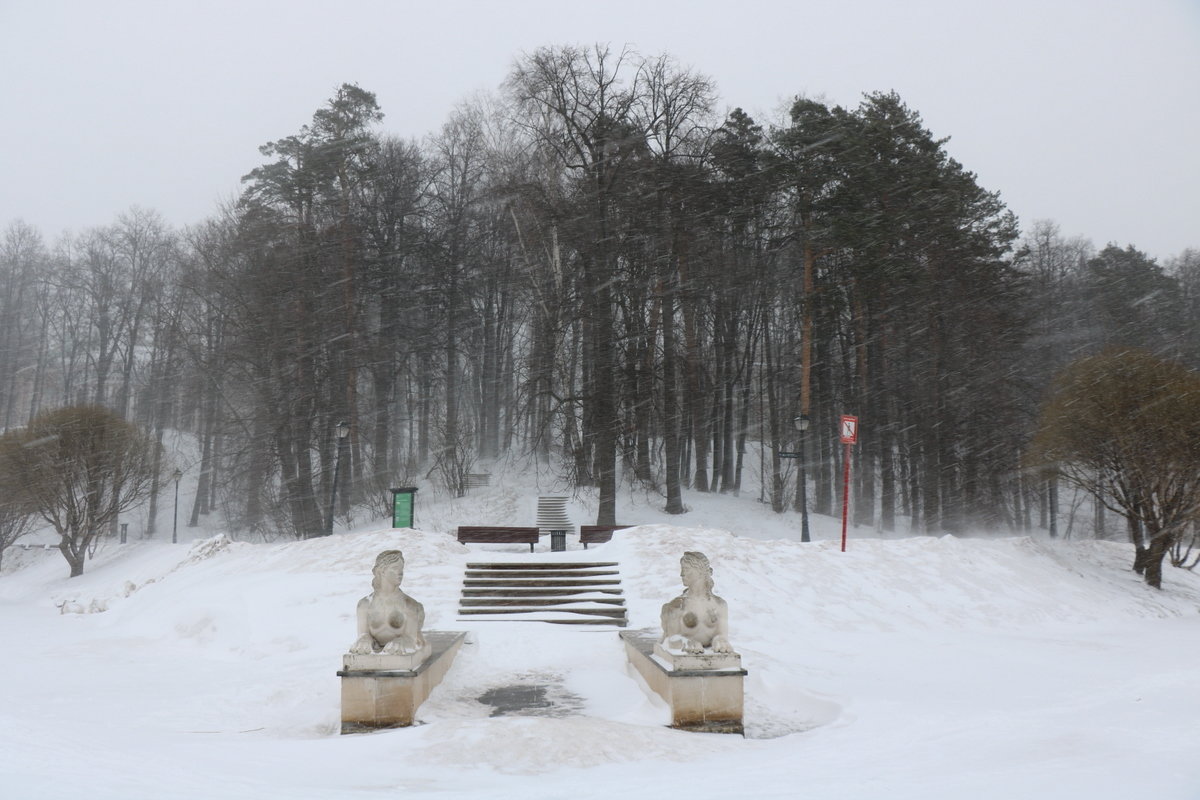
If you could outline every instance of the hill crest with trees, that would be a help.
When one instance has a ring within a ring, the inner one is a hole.
[[[13,221],[0,241],[0,412],[5,429],[19,428],[48,408],[94,404],[109,407],[161,443],[164,429],[190,430],[201,444],[200,486],[188,523],[219,507],[239,529],[307,538],[327,530],[335,460],[341,457],[338,516],[381,507],[388,487],[436,477],[459,493],[474,465],[517,454],[551,465],[573,485],[598,488],[600,524],[618,521],[617,481],[635,481],[660,494],[668,511],[683,513],[685,492],[739,492],[751,440],[764,441],[767,499],[778,512],[798,503],[794,464],[779,453],[797,450],[796,416],[812,420],[803,443],[811,511],[833,514],[841,465],[835,422],[845,412],[860,417],[862,437],[855,451],[855,521],[890,531],[903,516],[914,531],[1049,527],[1058,516],[1052,482],[1022,466],[1051,377],[1077,358],[1118,343],[1194,366],[1200,363],[1200,252],[1188,250],[1164,268],[1131,246],[1095,249],[1041,220],[1020,235],[1017,220],[895,93],[869,93],[852,109],[798,97],[779,125],[763,124],[737,108],[721,119],[712,81],[671,58],[599,45],[546,47],[518,57],[497,95],[462,103],[438,132],[417,143],[389,137],[383,111],[368,88],[344,83],[301,129],[262,146],[258,167],[250,154],[241,198],[185,231],[170,230],[153,211],[133,208],[114,222],[47,245],[36,230]]]

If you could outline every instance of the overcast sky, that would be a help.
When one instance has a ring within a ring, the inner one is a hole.
[[[474,92],[496,90],[519,53],[547,44],[630,44],[646,55],[668,53],[715,80],[723,110],[739,106],[766,122],[796,93],[852,107],[866,91],[895,90],[938,137],[952,137],[947,149],[1018,215],[1024,228],[1042,217],[1058,222],[1064,235],[1136,246],[1160,260],[1200,244],[1200,0],[1006,0],[879,0],[875,2],[607,0],[601,3],[526,0],[389,2],[279,0],[0,0],[0,227],[20,217],[52,240],[62,231],[107,224],[133,204],[158,211],[174,226],[198,222],[238,191],[240,177],[261,163],[258,145],[295,133],[344,81],[377,93],[387,132],[416,138],[438,130],[455,104]]]

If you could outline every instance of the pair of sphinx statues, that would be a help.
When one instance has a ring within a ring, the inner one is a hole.
[[[402,551],[389,550],[378,554],[373,570],[372,593],[359,601],[357,607],[358,638],[348,652],[358,655],[381,654],[413,654],[427,646],[422,631],[425,616],[423,606],[400,589],[405,567]],[[665,604],[661,612],[662,637],[660,643],[666,651],[696,655],[706,653],[733,654],[728,638],[728,614],[726,602],[713,593],[712,567],[703,552],[687,551],[681,558],[681,578],[685,588],[682,594]]]

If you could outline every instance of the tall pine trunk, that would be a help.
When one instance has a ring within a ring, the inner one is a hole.
[[[674,305],[672,285],[669,281],[659,280],[657,298],[661,309],[663,348],[663,409],[664,473],[667,501],[665,510],[671,514],[680,514],[685,511],[682,502],[680,469],[682,461],[679,438],[682,428],[680,416],[681,410],[677,395],[677,383],[678,369],[676,353]]]

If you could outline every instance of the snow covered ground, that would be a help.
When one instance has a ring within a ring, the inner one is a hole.
[[[391,531],[377,525],[323,539],[265,544],[240,543],[212,530],[179,545],[144,541],[102,548],[81,578],[70,579],[58,553],[15,553],[0,580],[0,794],[6,798],[397,798],[662,798],[666,797],[837,798],[1200,798],[1200,576],[1169,568],[1164,591],[1148,590],[1129,569],[1130,547],[1116,543],[991,537],[887,538],[853,529],[848,553],[838,552],[839,521],[814,517],[814,544],[799,545],[796,515],[774,515],[754,498],[687,496],[691,513],[669,519],[652,497],[624,497],[618,518],[644,525],[586,553],[588,559],[619,561],[632,627],[657,627],[660,604],[679,592],[678,558],[686,548],[705,551],[714,565],[717,592],[729,603],[733,641],[747,667],[746,737],[684,733],[666,728],[667,709],[627,667],[617,633],[532,623],[459,621],[456,611],[464,563],[506,548],[458,545],[449,534],[457,524],[531,524],[536,494],[555,490],[514,479],[457,501],[424,489],[417,495],[417,530]],[[449,675],[420,711],[421,726],[367,735],[339,736],[339,658],[354,639],[354,602],[367,592],[375,554],[398,546],[407,555],[406,590],[426,606],[428,629],[473,631]],[[550,707],[499,717],[481,698],[492,688],[538,686]],[[568,507],[575,523],[594,520],[594,501],[576,496]],[[536,557],[580,558],[582,550]]]

